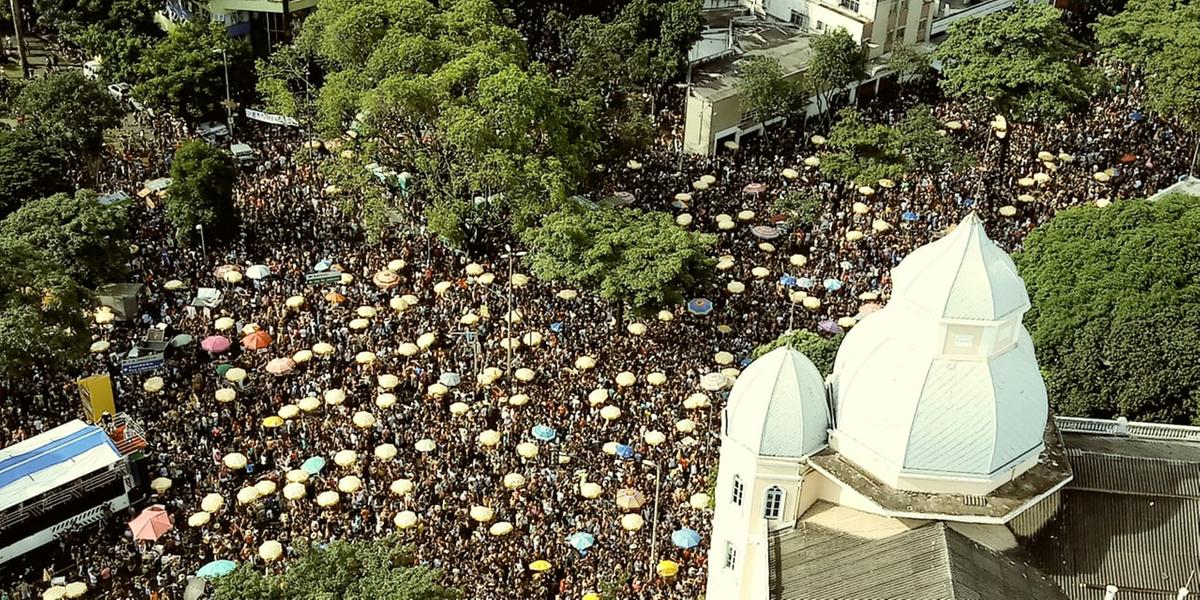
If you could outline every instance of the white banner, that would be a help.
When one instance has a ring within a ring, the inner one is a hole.
[[[251,119],[273,124],[295,127],[299,127],[298,121],[294,118],[282,115],[274,114],[246,108],[245,111],[245,116]]]

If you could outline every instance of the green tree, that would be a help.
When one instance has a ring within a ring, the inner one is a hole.
[[[918,49],[913,45],[901,44],[894,47],[887,66],[897,75],[898,83],[902,92],[907,84],[911,82],[920,82],[932,72],[931,62],[929,54]]]
[[[906,112],[905,117],[899,125],[900,139],[903,155],[908,165],[908,170],[917,173],[936,173],[944,169],[959,171],[973,164],[974,159],[953,141],[950,137],[939,132],[944,125],[934,117],[929,107],[925,105],[917,105]]]
[[[53,370],[68,368],[86,356],[88,349],[88,312],[95,304],[90,293],[71,278],[62,264],[55,261],[25,240],[0,235],[0,299],[0,372],[11,380],[32,369]]]
[[[124,112],[117,101],[96,82],[88,80],[78,70],[64,70],[34,80],[23,86],[11,104],[11,112],[19,118],[21,123],[45,143],[63,150],[79,162],[99,156],[102,149],[104,131],[120,124]]]
[[[832,373],[837,351],[844,336],[841,334],[825,337],[808,330],[792,330],[782,334],[774,340],[758,347],[751,354],[751,359],[756,359],[777,348],[784,346],[788,346],[804,355],[812,361],[823,376]]]
[[[450,600],[460,597],[457,591],[440,585],[441,574],[440,570],[414,565],[410,551],[400,545],[396,535],[376,540],[350,542],[337,540],[322,548],[301,547],[299,558],[290,562],[282,575],[263,575],[257,570],[244,565],[230,575],[215,580],[215,600],[373,600],[385,598],[392,600]]]
[[[632,80],[641,84],[647,93],[654,97],[660,93],[663,87],[676,78],[687,65],[687,54],[695,43],[700,40],[705,23],[702,11],[702,0],[629,0],[621,9],[615,20],[632,26],[639,44],[627,49]]]
[[[708,280],[716,264],[710,253],[715,244],[715,236],[692,232],[676,226],[671,215],[659,212],[646,212],[636,209],[601,209],[593,211],[565,210],[547,216],[540,227],[527,230],[523,238],[531,250],[529,264],[540,278],[564,281],[593,291],[616,306],[619,322],[626,306],[640,312],[683,302],[686,294]]]
[[[1200,3],[1188,0],[1130,0],[1123,11],[1113,16],[1101,16],[1095,25],[1096,37],[1106,55],[1136,67],[1145,73],[1147,107],[1169,118],[1176,119],[1193,131],[1200,130],[1200,69],[1195,68],[1200,62]]]
[[[772,206],[774,212],[785,216],[787,224],[806,229],[810,229],[819,223],[823,210],[821,197],[816,191],[808,189],[788,193],[779,197]]]
[[[852,181],[859,185],[873,185],[880,179],[894,179],[899,177],[907,170],[907,161],[903,147],[903,137],[898,128],[867,120],[858,109],[850,107],[839,111],[837,120],[830,132],[828,145],[833,151],[822,156],[820,168],[828,176]]]
[[[101,57],[104,78],[110,81],[132,81],[137,59],[164,35],[154,20],[155,11],[161,10],[161,5],[151,0],[34,0],[33,7],[38,16],[37,23],[43,29],[56,32],[60,38],[80,48],[87,57]]]
[[[312,83],[313,77],[311,61],[300,49],[293,45],[280,46],[267,60],[260,59],[256,61],[256,79],[257,91],[264,101],[266,110],[295,118],[303,125],[310,125],[315,117],[315,89]]]
[[[231,88],[236,92],[252,70],[248,45],[244,42],[230,38],[224,26],[216,22],[195,19],[179,25],[144,55],[136,67],[140,81],[134,88],[133,95],[149,107],[169,112],[179,117],[194,121],[224,114],[225,85],[224,62],[220,49],[224,49],[228,62]]]
[[[202,226],[210,239],[228,234],[237,227],[233,203],[233,191],[237,170],[232,158],[228,153],[199,140],[191,140],[181,145],[175,154],[171,169],[172,184],[165,195],[165,219],[176,228],[176,237],[181,240],[194,238],[196,226]]]
[[[0,131],[0,217],[8,214],[29,200],[66,191],[72,187],[68,171],[68,158],[65,152],[56,147],[47,144],[29,129],[19,129]]]
[[[519,33],[505,24],[503,15],[490,0],[451,0],[436,6],[426,0],[320,0],[317,11],[308,17],[296,42],[297,50],[328,70],[316,100],[316,127],[327,135],[337,135],[352,126],[360,133],[362,162],[373,161],[395,170],[415,173],[412,194],[439,209],[436,229],[456,221],[459,227],[523,229],[564,203],[570,191],[587,175],[600,149],[595,104],[567,95],[539,64],[530,63]],[[376,203],[360,213],[364,222],[385,223],[377,212],[389,210],[388,202]],[[466,232],[441,232],[447,240],[463,239]],[[493,198],[494,202],[474,203],[476,197]]]
[[[978,18],[961,20],[951,25],[947,37],[933,55],[943,64],[941,86],[952,97],[980,103],[986,109],[1020,122],[1052,123],[1060,120],[1070,112],[1085,106],[1097,87],[1098,71],[1080,65],[1079,56],[1084,48],[1069,33],[1061,18],[1060,10],[1044,3],[1018,2],[1011,8]]]
[[[833,28],[811,38],[810,45],[812,53],[806,73],[813,95],[816,96],[818,109],[829,118],[835,96],[851,84],[864,78],[866,73],[866,53],[861,45],[855,41],[845,29]]]
[[[104,206],[98,202],[96,194],[86,189],[71,195],[63,193],[29,202],[0,221],[0,237],[22,241],[39,250],[47,259],[61,266],[73,280],[91,289],[103,283],[117,281],[124,273],[129,254],[129,225],[126,207],[121,205]]]
[[[1061,211],[1027,237],[1023,251],[1014,257],[1028,288],[1032,306],[1026,317],[1053,407],[1061,414],[1090,417],[1126,416],[1130,419],[1171,423],[1200,423],[1200,219],[1200,198],[1175,194],[1153,202],[1138,200],[1123,201],[1102,209],[1084,206]]]
[[[745,113],[754,115],[756,120],[766,121],[778,117],[786,117],[798,109],[802,109],[806,99],[803,90],[803,85],[798,76],[787,77],[776,58],[764,56],[751,56],[741,62],[738,89],[742,97],[742,106]]]

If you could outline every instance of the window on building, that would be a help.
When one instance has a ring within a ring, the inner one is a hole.
[[[816,20],[816,22],[815,29],[819,32],[824,32],[826,27],[825,23],[819,20]]]
[[[839,5],[843,8],[858,12],[860,4],[859,0],[839,0]]]
[[[732,496],[731,498],[733,503],[740,506],[743,502],[744,492],[744,486],[742,481],[738,475],[734,477],[732,489]]]
[[[896,42],[902,44],[907,43],[905,37],[906,29],[905,27],[901,27],[896,30],[896,34],[895,38]]]
[[[725,558],[724,565],[726,569],[734,570],[736,566],[736,551],[733,546],[732,543],[727,541],[725,549]]]
[[[792,10],[790,16],[790,22],[803,29],[807,29],[808,25],[808,15]]]
[[[781,517],[784,501],[784,491],[777,486],[772,486],[766,490],[763,509],[763,517],[766,519],[777,519]]]

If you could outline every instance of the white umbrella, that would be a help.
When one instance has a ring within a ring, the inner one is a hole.
[[[503,478],[502,483],[505,488],[514,490],[519,489],[525,486],[527,482],[525,477],[518,473],[508,473]]]
[[[488,522],[492,520],[494,516],[494,509],[485,506],[477,505],[471,508],[469,512],[470,518],[478,522]]]
[[[518,368],[514,373],[515,378],[519,381],[523,382],[527,382],[531,381],[536,377],[536,373],[532,369],[526,368]]]
[[[398,450],[395,445],[388,443],[375,446],[374,453],[375,457],[381,460],[390,460],[396,456],[398,452]]]
[[[585,498],[592,499],[598,498],[602,493],[602,488],[599,484],[592,482],[584,482],[580,484],[580,495]]]
[[[493,447],[499,444],[500,436],[499,432],[490,429],[482,432],[476,437],[479,444],[485,447]]]
[[[584,355],[577,358],[574,364],[576,369],[581,370],[587,370],[595,367],[596,363],[595,359],[590,356]]]
[[[513,406],[522,406],[528,403],[529,399],[528,395],[519,393],[513,395],[508,399],[508,403]]]
[[[350,474],[339,479],[337,486],[339,491],[350,494],[356,493],[358,491],[362,488],[362,482],[360,478]]]
[[[373,427],[376,422],[375,417],[370,412],[364,411],[358,411],[353,415],[352,420],[353,423],[356,427],[365,429],[368,428]]]
[[[295,482],[290,482],[283,487],[283,494],[284,498],[290,500],[297,500],[305,497],[307,493],[307,489],[303,483]]]
[[[413,481],[409,479],[397,479],[392,482],[389,487],[389,491],[394,495],[403,496],[412,491],[415,487]]]
[[[636,383],[636,375],[628,371],[624,371],[616,375],[615,382],[622,387],[630,387]]]
[[[253,265],[246,269],[245,276],[253,280],[263,279],[271,275],[271,271],[269,267],[260,264],[258,265]]]
[[[344,391],[339,388],[332,388],[325,391],[323,395],[324,400],[327,404],[334,405],[340,405],[345,401],[346,395]]]
[[[603,404],[609,399],[610,395],[607,389],[603,388],[598,388],[591,391],[588,396],[588,401],[590,405],[597,406]]]
[[[396,514],[394,518],[394,522],[397,528],[402,529],[407,529],[415,526],[418,521],[418,516],[412,511],[406,510]]]
[[[396,403],[396,396],[391,393],[382,393],[377,396],[375,403],[377,407],[387,409]]]
[[[507,535],[513,531],[513,526],[510,522],[504,521],[494,523],[490,526],[489,531],[490,535],[498,537]]]
[[[659,372],[653,372],[647,375],[646,379],[648,384],[655,386],[660,386],[666,383],[667,379],[666,374]]]
[[[265,542],[258,549],[259,556],[265,561],[272,562],[280,558],[283,553],[283,548],[280,542],[273,540]]]
[[[518,444],[516,448],[518,455],[524,458],[532,458],[537,456],[539,452],[539,449],[537,445],[531,442],[523,442]]]
[[[609,405],[601,409],[600,414],[603,419],[610,421],[616,420],[621,416],[622,412],[617,406]]]
[[[339,451],[335,455],[334,460],[335,464],[341,467],[349,467],[353,465],[357,462],[357,452],[348,449]]]

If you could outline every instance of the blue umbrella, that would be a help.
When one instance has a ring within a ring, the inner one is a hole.
[[[823,285],[826,290],[832,292],[839,290],[843,287],[843,282],[837,279],[833,278],[829,278],[823,281]]]
[[[1144,116],[1141,112],[1137,111],[1133,111],[1127,116],[1131,120],[1137,122],[1144,120]]]
[[[311,475],[315,475],[321,471],[326,464],[326,460],[322,457],[318,456],[314,456],[306,460],[301,466],[301,470],[302,470]]]
[[[919,215],[913,211],[905,211],[902,215],[902,220],[909,222],[913,222],[919,220]]]
[[[705,298],[695,298],[688,302],[687,309],[690,313],[698,315],[706,315],[713,311],[714,306],[712,302]]]
[[[699,533],[689,528],[682,528],[672,533],[671,538],[673,544],[677,547],[684,549],[688,549],[696,546],[700,543],[701,537]]]
[[[568,543],[574,548],[582,553],[594,545],[595,539],[593,535],[589,533],[580,531],[572,534],[567,538]]]
[[[332,261],[328,259],[323,259],[314,265],[313,270],[316,272],[320,272],[328,270],[332,265]]]
[[[530,430],[533,437],[541,441],[552,441],[556,436],[556,432],[554,428],[546,425],[536,425]]]
[[[205,565],[196,572],[196,576],[208,578],[217,578],[228,574],[236,569],[236,563],[229,560],[216,560]]]
[[[779,278],[779,283],[785,286],[790,287],[796,285],[797,281],[797,278],[791,275],[785,274]]]
[[[797,281],[796,285],[801,288],[808,289],[814,287],[815,283],[811,278],[805,277],[800,277]]]
[[[563,324],[560,322],[554,322],[549,325],[549,329],[554,332],[557,333],[561,332],[563,328]]]
[[[629,459],[633,456],[634,452],[633,448],[630,446],[622,444],[618,444],[616,448],[616,455],[621,458],[625,459]]]

